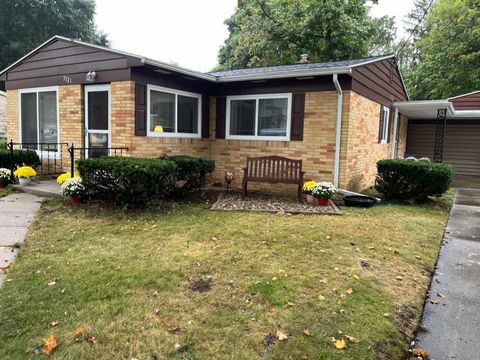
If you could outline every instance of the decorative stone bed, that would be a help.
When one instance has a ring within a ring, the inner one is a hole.
[[[280,213],[303,214],[320,214],[339,215],[341,212],[331,199],[328,206],[311,205],[306,203],[298,203],[295,196],[288,197],[276,194],[270,194],[250,192],[247,198],[243,199],[241,194],[236,193],[220,194],[216,202],[212,205],[211,210],[224,211],[251,211]]]

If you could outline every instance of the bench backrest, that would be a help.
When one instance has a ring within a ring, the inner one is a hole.
[[[297,160],[276,156],[268,156],[264,157],[247,157],[247,162],[246,166],[247,170],[247,180],[263,182],[293,183],[295,184],[299,182],[302,170],[302,160]]]

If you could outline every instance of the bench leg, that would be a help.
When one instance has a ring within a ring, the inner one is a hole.
[[[297,195],[299,204],[300,203],[302,203],[302,186],[304,185],[298,185],[298,193]]]
[[[242,196],[244,199],[247,195],[247,186],[248,182],[244,180],[242,183]]]

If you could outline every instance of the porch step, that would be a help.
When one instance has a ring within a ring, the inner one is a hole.
[[[60,185],[57,184],[55,180],[42,180],[40,181],[33,181],[30,185],[26,186],[22,186],[18,184],[15,184],[14,187],[17,190],[21,192],[32,194],[42,197],[63,197],[60,193]]]

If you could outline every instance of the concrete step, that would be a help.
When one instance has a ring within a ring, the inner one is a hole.
[[[35,195],[42,197],[63,197],[60,193],[60,185],[57,184],[55,180],[47,180],[45,181],[33,181],[30,185],[24,186],[17,184],[14,185],[14,189],[18,191]]]

